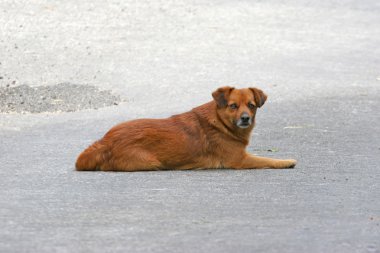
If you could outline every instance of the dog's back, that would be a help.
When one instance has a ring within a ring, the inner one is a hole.
[[[200,126],[196,116],[193,112],[182,113],[166,119],[142,119],[125,122],[114,127],[100,140],[91,145],[79,155],[76,164],[76,169],[80,171],[101,170],[134,170],[138,167],[138,170],[151,169],[160,169],[177,168],[192,162],[194,156],[199,156],[203,149],[200,134]]]

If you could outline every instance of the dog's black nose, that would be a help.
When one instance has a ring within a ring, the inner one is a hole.
[[[241,116],[241,121],[244,123],[248,123],[250,119],[249,115],[247,113],[243,113]]]

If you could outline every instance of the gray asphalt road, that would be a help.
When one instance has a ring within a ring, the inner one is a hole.
[[[35,114],[0,113],[0,252],[380,252],[380,127],[380,48],[380,4],[376,1],[334,1],[315,3],[304,1],[211,1],[157,1],[150,3],[143,1],[36,1],[32,4],[21,1],[1,1],[0,6],[0,88],[12,88],[18,85],[43,86],[40,90],[56,90],[53,85],[64,83],[95,86],[121,97],[123,102],[117,106],[63,113],[59,111]],[[293,170],[255,170],[243,171],[223,170],[126,173],[74,172],[74,163],[78,153],[116,123],[138,117],[163,117],[190,109],[211,99],[210,93],[218,86],[235,84],[241,87],[253,85],[263,88],[269,95],[269,100],[259,112],[258,124],[249,147],[250,152],[266,156],[299,159],[299,164]],[[81,104],[100,94],[86,93],[88,97],[78,100],[78,108],[85,108]],[[68,88],[64,94],[68,98],[76,93]]]

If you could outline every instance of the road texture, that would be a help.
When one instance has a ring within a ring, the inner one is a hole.
[[[380,252],[380,51],[380,2],[373,0],[317,1],[236,1],[226,0],[202,1],[73,1],[5,1],[0,2],[0,87],[3,91],[18,91],[21,84],[43,92],[27,96],[26,100],[4,101],[0,118],[0,252],[367,252]],[[223,85],[258,86],[269,94],[268,102],[258,111],[257,124],[249,148],[250,152],[271,157],[296,158],[299,162],[295,169],[234,171],[230,170],[178,171],[122,173],[74,172],[74,163],[78,153],[118,122],[140,117],[164,117],[188,110],[211,99],[211,91]],[[67,86],[59,101],[75,101],[74,110],[65,111],[52,96],[64,82]],[[102,94],[106,94],[102,108],[87,104]],[[41,105],[43,97],[55,104],[53,111]],[[73,99],[79,86],[83,86],[83,99]],[[25,106],[26,101],[31,110],[16,110]]]

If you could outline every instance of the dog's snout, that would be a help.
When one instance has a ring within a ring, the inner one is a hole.
[[[249,114],[247,113],[243,113],[240,118],[241,118],[241,121],[245,123],[249,122],[250,118]]]

